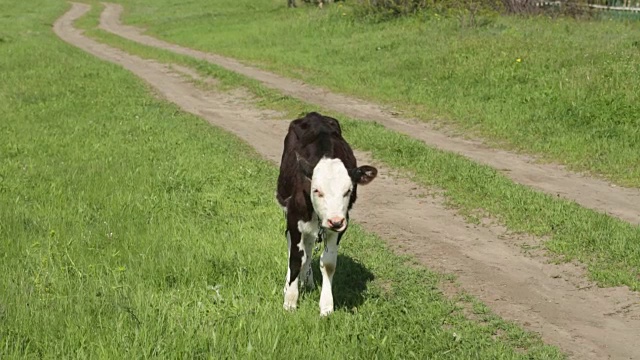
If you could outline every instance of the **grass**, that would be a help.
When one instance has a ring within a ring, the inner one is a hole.
[[[600,174],[620,184],[640,187],[640,73],[640,24],[636,21],[579,21],[567,19],[493,17],[480,19],[478,28],[462,28],[458,20],[430,14],[386,22],[375,22],[356,18],[346,2],[320,10],[308,7],[290,11],[283,1],[222,0],[185,2],[136,0],[126,2],[125,22],[145,27],[151,33],[171,42],[242,59],[261,67],[334,90],[387,104],[426,121],[437,119],[488,139],[495,145],[540,155],[541,159],[568,164],[572,169]]]
[[[295,314],[282,311],[282,282],[286,261],[281,214],[272,197],[276,168],[258,157],[245,143],[154,97],[143,83],[120,67],[102,62],[55,38],[49,24],[66,9],[67,3],[42,1],[17,3],[0,0],[5,12],[1,18],[0,66],[3,70],[0,85],[1,132],[5,135],[0,150],[0,358],[272,358],[311,356],[327,358],[538,359],[564,358],[558,349],[544,345],[539,338],[476,307],[485,320],[471,321],[463,315],[462,307],[438,291],[441,276],[409,264],[386,249],[382,241],[354,226],[344,240],[335,282],[337,312],[327,320],[318,318],[318,292],[305,293]]]
[[[548,239],[543,245],[557,261],[578,261],[586,265],[589,277],[601,286],[615,286],[626,285],[637,292],[640,288],[640,228],[625,222],[582,207],[573,202],[553,197],[515,183],[488,166],[479,165],[460,156],[436,150],[425,145],[421,142],[386,129],[382,126],[349,118],[336,113],[325,112],[340,119],[346,136],[355,147],[371,152],[375,159],[384,161],[390,167],[410,173],[415,181],[428,187],[443,189],[448,202],[457,208],[472,221],[478,221],[478,216],[491,216],[506,226],[510,232],[531,234]],[[319,109],[261,86],[258,82],[195,59],[146,46],[140,45],[99,30],[91,29],[86,33],[102,41],[124,49],[128,52],[170,63],[178,63],[196,68],[203,73],[220,80],[220,86],[224,88],[243,86],[257,96],[261,106],[287,112],[292,117],[305,112]]]

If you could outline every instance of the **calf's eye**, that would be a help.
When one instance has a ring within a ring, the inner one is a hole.
[[[320,191],[321,190],[315,189],[313,191],[316,196],[321,198],[322,197],[325,195]]]
[[[349,190],[344,193],[344,197],[346,197],[350,195],[351,194],[351,190]]]

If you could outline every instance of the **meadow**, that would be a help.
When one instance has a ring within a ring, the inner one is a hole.
[[[539,192],[513,182],[492,168],[477,164],[462,157],[430,148],[421,142],[388,130],[379,125],[360,121],[336,113],[323,111],[340,119],[349,140],[359,149],[368,151],[377,159],[382,161],[388,166],[406,173],[419,183],[430,189],[436,189],[471,222],[478,223],[487,217],[496,220],[507,228],[509,233],[535,235],[541,241],[533,247],[549,250],[547,253],[553,261],[577,261],[585,265],[589,278],[601,286],[616,286],[625,285],[636,291],[640,288],[640,228],[615,218],[582,207],[572,202]],[[250,90],[256,97],[261,106],[286,112],[292,118],[302,113],[318,109],[300,101],[266,88],[255,81],[208,63],[135,43],[96,29],[101,7],[97,2],[89,15],[78,21],[77,25],[87,29],[87,34],[101,41],[126,50],[127,52],[169,63],[178,63],[195,69],[220,81],[219,88],[224,91],[238,86]]]
[[[0,110],[2,114],[0,156],[0,358],[15,358],[279,358],[297,356],[336,358],[529,359],[564,358],[556,348],[544,345],[538,337],[498,318],[481,304],[466,296],[450,299],[443,294],[440,286],[451,278],[427,270],[391,253],[380,239],[354,226],[344,240],[335,282],[337,312],[327,320],[318,318],[318,292],[305,293],[295,315],[283,311],[281,294],[286,262],[282,215],[273,198],[276,168],[259,157],[247,144],[155,97],[141,81],[117,66],[102,62],[55,38],[50,24],[69,7],[66,2],[0,0],[3,11],[0,21]],[[358,124],[350,122],[351,134]]]
[[[247,0],[194,1],[188,2],[134,0],[125,2],[125,22],[146,28],[149,33],[171,42],[244,60],[257,66],[334,90],[389,105],[406,115],[451,126],[467,134],[478,135],[497,146],[538,155],[542,161],[560,162],[576,170],[597,174],[623,185],[640,187],[640,60],[640,23],[636,20],[579,20],[541,16],[528,19],[490,15],[478,16],[475,26],[467,26],[457,17],[446,17],[433,12],[387,21],[358,17],[348,0],[321,9],[305,6],[295,10],[287,9],[285,0],[256,1]]]

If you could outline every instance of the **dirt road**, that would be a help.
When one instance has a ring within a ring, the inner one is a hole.
[[[624,288],[602,289],[592,287],[585,281],[580,269],[567,264],[559,266],[546,264],[543,258],[525,256],[511,239],[504,240],[504,229],[499,227],[469,225],[453,211],[446,209],[441,198],[415,196],[425,191],[410,181],[392,176],[383,164],[373,162],[380,170],[380,177],[361,192],[359,204],[353,213],[353,219],[369,231],[379,234],[395,251],[410,254],[430,268],[456,274],[462,287],[477,297],[503,318],[514,320],[530,330],[540,332],[546,342],[557,345],[576,359],[640,359],[638,348],[638,335],[640,331],[640,298]],[[54,31],[61,39],[101,59],[120,65],[145,81],[161,96],[216,126],[223,128],[249,143],[266,158],[278,163],[287,122],[272,120],[278,118],[277,114],[257,110],[244,94],[216,93],[199,89],[184,77],[197,75],[187,69],[167,66],[137,57],[89,39],[73,26],[73,21],[81,17],[91,8],[87,5],[74,3],[70,10],[54,23]],[[360,163],[369,162],[365,153],[356,152]]]
[[[561,196],[574,201],[585,207],[597,210],[620,218],[635,224],[640,224],[640,190],[612,186],[609,182],[585,176],[568,171],[559,165],[536,164],[532,158],[490,148],[477,141],[466,140],[450,136],[436,130],[430,125],[409,119],[403,119],[378,105],[342,95],[270,73],[241,63],[237,60],[188,48],[160,40],[143,34],[141,29],[121,24],[120,17],[123,10],[122,5],[106,3],[100,19],[100,28],[130,40],[208,61],[227,69],[258,80],[266,86],[303,101],[366,121],[375,121],[391,129],[423,141],[430,146],[460,154],[480,163],[488,165],[500,171],[514,181],[551,194]]]

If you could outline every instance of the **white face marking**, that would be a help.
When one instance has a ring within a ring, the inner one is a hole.
[[[343,231],[347,225],[346,219],[350,195],[353,188],[353,184],[346,168],[340,159],[333,159],[323,158],[318,163],[314,169],[311,181],[311,199],[315,212],[321,220],[322,227],[333,228],[329,220],[343,220],[341,227],[334,230]]]

